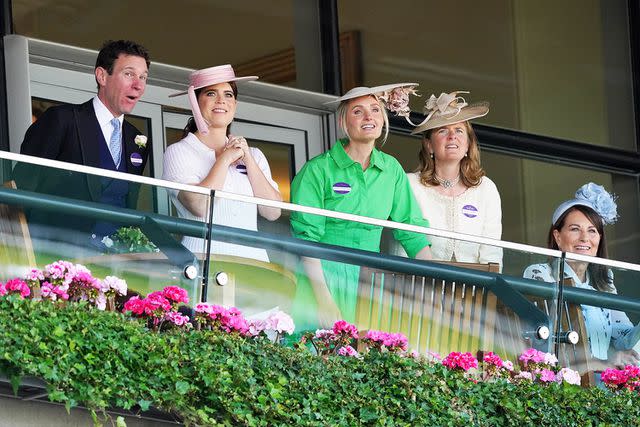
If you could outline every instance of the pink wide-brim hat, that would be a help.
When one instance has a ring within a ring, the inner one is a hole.
[[[205,135],[208,133],[208,126],[203,117],[199,108],[196,95],[195,90],[221,83],[238,82],[257,80],[258,76],[251,76],[237,77],[231,65],[227,64],[195,71],[190,74],[188,90],[172,93],[169,97],[173,97],[188,94],[192,112],[199,132]]]

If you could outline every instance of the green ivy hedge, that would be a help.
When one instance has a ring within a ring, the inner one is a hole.
[[[152,406],[176,414],[188,425],[241,425],[262,426],[285,425],[389,425],[554,425],[638,425],[640,421],[640,397],[628,392],[615,394],[596,388],[586,389],[565,384],[513,384],[502,381],[476,383],[444,367],[394,355],[371,352],[362,359],[342,357],[320,358],[303,349],[293,349],[258,340],[209,332],[151,334],[140,322],[126,319],[122,314],[97,311],[81,303],[63,306],[12,297],[0,298],[0,370],[17,386],[20,376],[37,376],[46,380],[50,399],[71,407],[82,403],[97,412],[113,406],[136,410]]]

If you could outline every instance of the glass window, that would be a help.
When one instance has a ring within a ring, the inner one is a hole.
[[[276,0],[267,2],[208,0],[185,0],[178,3],[171,0],[142,0],[134,2],[117,0],[106,3],[83,0],[72,0],[61,2],[43,2],[35,0],[14,0],[12,4],[15,32],[21,35],[81,47],[98,50],[105,39],[126,38],[137,41],[149,49],[152,61],[198,69],[228,63],[232,64],[241,72],[256,74],[273,83],[283,83],[289,80],[295,80],[295,63],[293,59],[293,16],[291,0]],[[283,64],[287,66],[287,73],[280,72]]]
[[[486,150],[481,151],[482,165],[488,177],[494,181],[501,195],[503,232],[501,239],[543,247],[547,247],[547,237],[553,212],[560,203],[573,197],[576,190],[584,184],[591,181],[604,186],[608,191],[616,195],[619,218],[615,225],[606,225],[607,243],[610,258],[635,263],[640,262],[640,224],[636,221],[640,216],[637,177],[627,176],[517,157]],[[420,138],[391,133],[382,150],[398,158],[406,171],[414,171],[417,166],[417,154],[420,149]]]
[[[636,151],[635,143],[627,5],[626,0],[604,0],[587,2],[576,0],[558,2],[547,0],[533,2],[506,0],[447,2],[428,0],[400,0],[392,3],[382,0],[367,1],[366,13],[358,2],[339,1],[339,23],[341,32],[354,31],[360,33],[363,84],[369,86],[401,81],[418,82],[423,97],[413,101],[413,111],[421,111],[427,96],[455,90],[468,90],[470,101],[488,100],[492,105],[491,113],[479,121],[491,125],[593,144]]]

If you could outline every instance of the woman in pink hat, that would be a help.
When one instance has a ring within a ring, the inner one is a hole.
[[[346,137],[337,141],[333,148],[307,162],[292,182],[291,193],[293,203],[352,214],[428,227],[411,192],[405,173],[396,159],[376,148],[376,140],[382,137],[383,143],[388,134],[388,122],[387,109],[400,115],[408,113],[408,94],[413,92],[414,82],[372,87],[360,87],[352,89],[332,103],[339,103],[337,114],[339,123]],[[299,275],[293,314],[299,329],[317,328],[318,320],[324,328],[339,319],[355,322],[359,272],[359,266],[305,257],[303,263],[306,275]],[[379,252],[382,227],[298,212],[291,212],[291,226],[294,236],[307,240],[371,251]],[[413,258],[430,259],[429,239],[423,234],[394,230],[394,236]]]
[[[222,65],[193,72],[190,77],[190,84],[187,90],[169,96],[188,94],[193,116],[187,123],[182,140],[169,146],[164,157],[163,179],[186,184],[202,186],[210,189],[280,201],[281,197],[276,182],[272,179],[268,161],[258,148],[249,147],[245,137],[230,134],[230,127],[235,115],[237,104],[237,83],[250,80],[257,80],[256,76],[236,77],[231,65]],[[257,231],[257,213],[272,222],[280,216],[280,209],[221,199],[215,199],[213,217],[216,224]],[[181,190],[172,197],[180,217],[204,221],[208,215],[208,198]],[[265,249],[211,241],[211,253],[241,256],[269,262]],[[183,244],[193,252],[203,252],[206,247],[203,239],[184,237]]]

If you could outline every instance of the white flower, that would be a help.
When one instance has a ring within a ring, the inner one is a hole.
[[[561,382],[564,381],[570,384],[580,385],[581,381],[580,375],[577,371],[567,368],[562,368],[557,374],[557,382]]]
[[[105,246],[105,247],[109,248],[113,247],[114,242],[113,241],[112,239],[107,236],[105,236],[101,241]]]
[[[127,285],[125,281],[115,276],[108,276],[100,283],[102,292],[109,293],[107,292],[114,291],[118,294],[123,296],[127,294]]]
[[[137,135],[134,140],[135,144],[139,147],[141,148],[145,148],[147,144],[147,137],[144,135]]]

